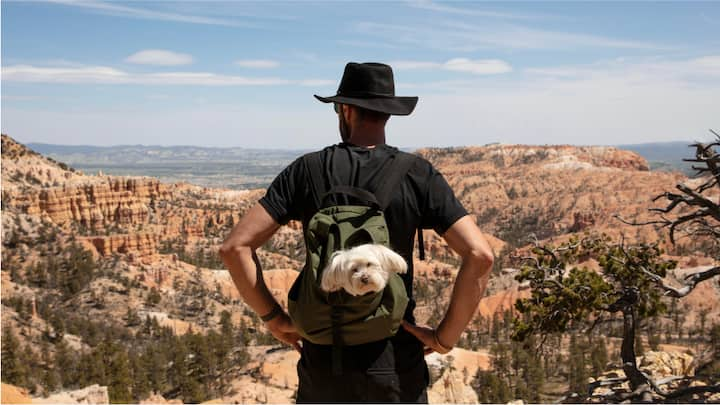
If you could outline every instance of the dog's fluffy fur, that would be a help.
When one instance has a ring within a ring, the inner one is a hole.
[[[324,268],[321,278],[321,289],[327,292],[337,291],[341,289],[354,296],[364,295],[370,292],[378,292],[384,289],[391,272],[403,274],[407,271],[407,264],[401,256],[385,246],[374,244],[364,244],[351,249],[336,252],[332,255],[328,265]]]

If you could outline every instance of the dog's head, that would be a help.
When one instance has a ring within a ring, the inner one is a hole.
[[[365,244],[348,250],[335,252],[332,256],[322,275],[321,288],[328,292],[344,289],[350,294],[355,296],[362,295],[372,292],[378,292],[384,289],[391,272],[402,273],[407,272],[407,265],[405,261],[400,255],[381,245]]]

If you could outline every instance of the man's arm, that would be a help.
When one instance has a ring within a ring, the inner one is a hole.
[[[265,285],[260,264],[255,251],[275,233],[280,226],[267,212],[260,204],[256,204],[242,217],[221,246],[219,253],[230,273],[234,283],[244,301],[257,313],[262,316],[269,314],[279,305]],[[276,338],[299,349],[298,343],[300,337],[288,316],[283,310],[279,315],[266,322],[267,327]]]
[[[462,333],[473,317],[486,288],[493,262],[493,255],[492,250],[483,235],[470,216],[466,215],[454,223],[442,236],[453,250],[461,256],[462,262],[455,281],[448,309],[443,320],[435,330],[429,328],[412,325],[403,321],[403,326],[429,348],[426,352],[436,351],[440,353],[447,353],[459,340]]]

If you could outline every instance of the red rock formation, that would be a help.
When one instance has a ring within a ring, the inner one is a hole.
[[[134,234],[126,234],[106,236],[100,236],[85,238],[81,238],[90,241],[100,255],[107,256],[116,253],[136,253],[140,255],[150,255],[156,253],[161,239],[161,235],[153,233],[136,233]]]
[[[146,178],[104,178],[103,181],[83,185],[56,187],[9,194],[9,201],[23,212],[32,215],[41,215],[46,214],[54,223],[63,224],[70,222],[78,222],[93,229],[97,229],[113,224],[135,224],[147,222],[149,211],[149,205],[160,199],[166,199],[171,197],[171,193],[168,187],[160,183],[158,179]]]
[[[679,173],[649,172],[647,161],[635,153],[610,147],[492,145],[483,147],[422,149],[418,153],[432,162],[444,175],[465,207],[475,216],[482,230],[496,236],[513,245],[524,245],[532,232],[541,239],[589,230],[607,233],[616,238],[622,233],[635,240],[658,240],[659,233],[650,227],[640,228],[622,224],[613,215],[618,214],[625,218],[646,221],[652,216],[647,209],[653,206],[652,197],[675,188],[676,184],[687,179]]]

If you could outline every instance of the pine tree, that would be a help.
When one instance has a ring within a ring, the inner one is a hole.
[[[42,372],[42,379],[41,384],[46,395],[50,394],[58,388],[59,380],[56,371],[52,368],[45,368]]]
[[[490,332],[491,340],[496,342],[499,341],[500,337],[501,328],[500,321],[500,317],[498,313],[494,313],[492,317],[492,321],[490,329]]]
[[[107,346],[106,357],[109,361],[108,373],[107,377],[109,398],[111,403],[130,403],[133,399],[131,388],[133,387],[133,382],[131,377],[130,364],[127,352],[121,345],[113,343]]]
[[[525,397],[527,402],[534,403],[540,402],[540,391],[545,382],[545,373],[542,362],[538,354],[534,352],[529,352],[527,356],[528,361],[523,374],[524,378],[524,381],[528,391],[528,395]]]
[[[479,403],[507,403],[512,399],[510,393],[510,388],[504,380],[500,378],[491,371],[485,371],[479,370],[471,383],[471,385],[479,397]]]
[[[30,344],[25,344],[22,354],[22,360],[27,371],[27,386],[31,394],[36,394],[40,384],[42,383],[43,368],[41,366],[36,354]]]
[[[77,365],[76,357],[70,350],[67,344],[63,339],[55,345],[54,366],[58,373],[60,387],[70,387],[77,379],[77,373],[76,369]]]
[[[511,359],[510,354],[510,349],[508,345],[502,343],[498,343],[491,346],[490,351],[492,358],[492,366],[495,371],[499,376],[507,378],[510,374]]]
[[[8,325],[3,333],[2,346],[2,381],[21,387],[28,387],[28,371],[25,360],[20,350],[20,344],[12,330]]]
[[[142,320],[134,309],[130,307],[128,307],[125,317],[125,326],[132,327],[140,325],[142,322]]]

